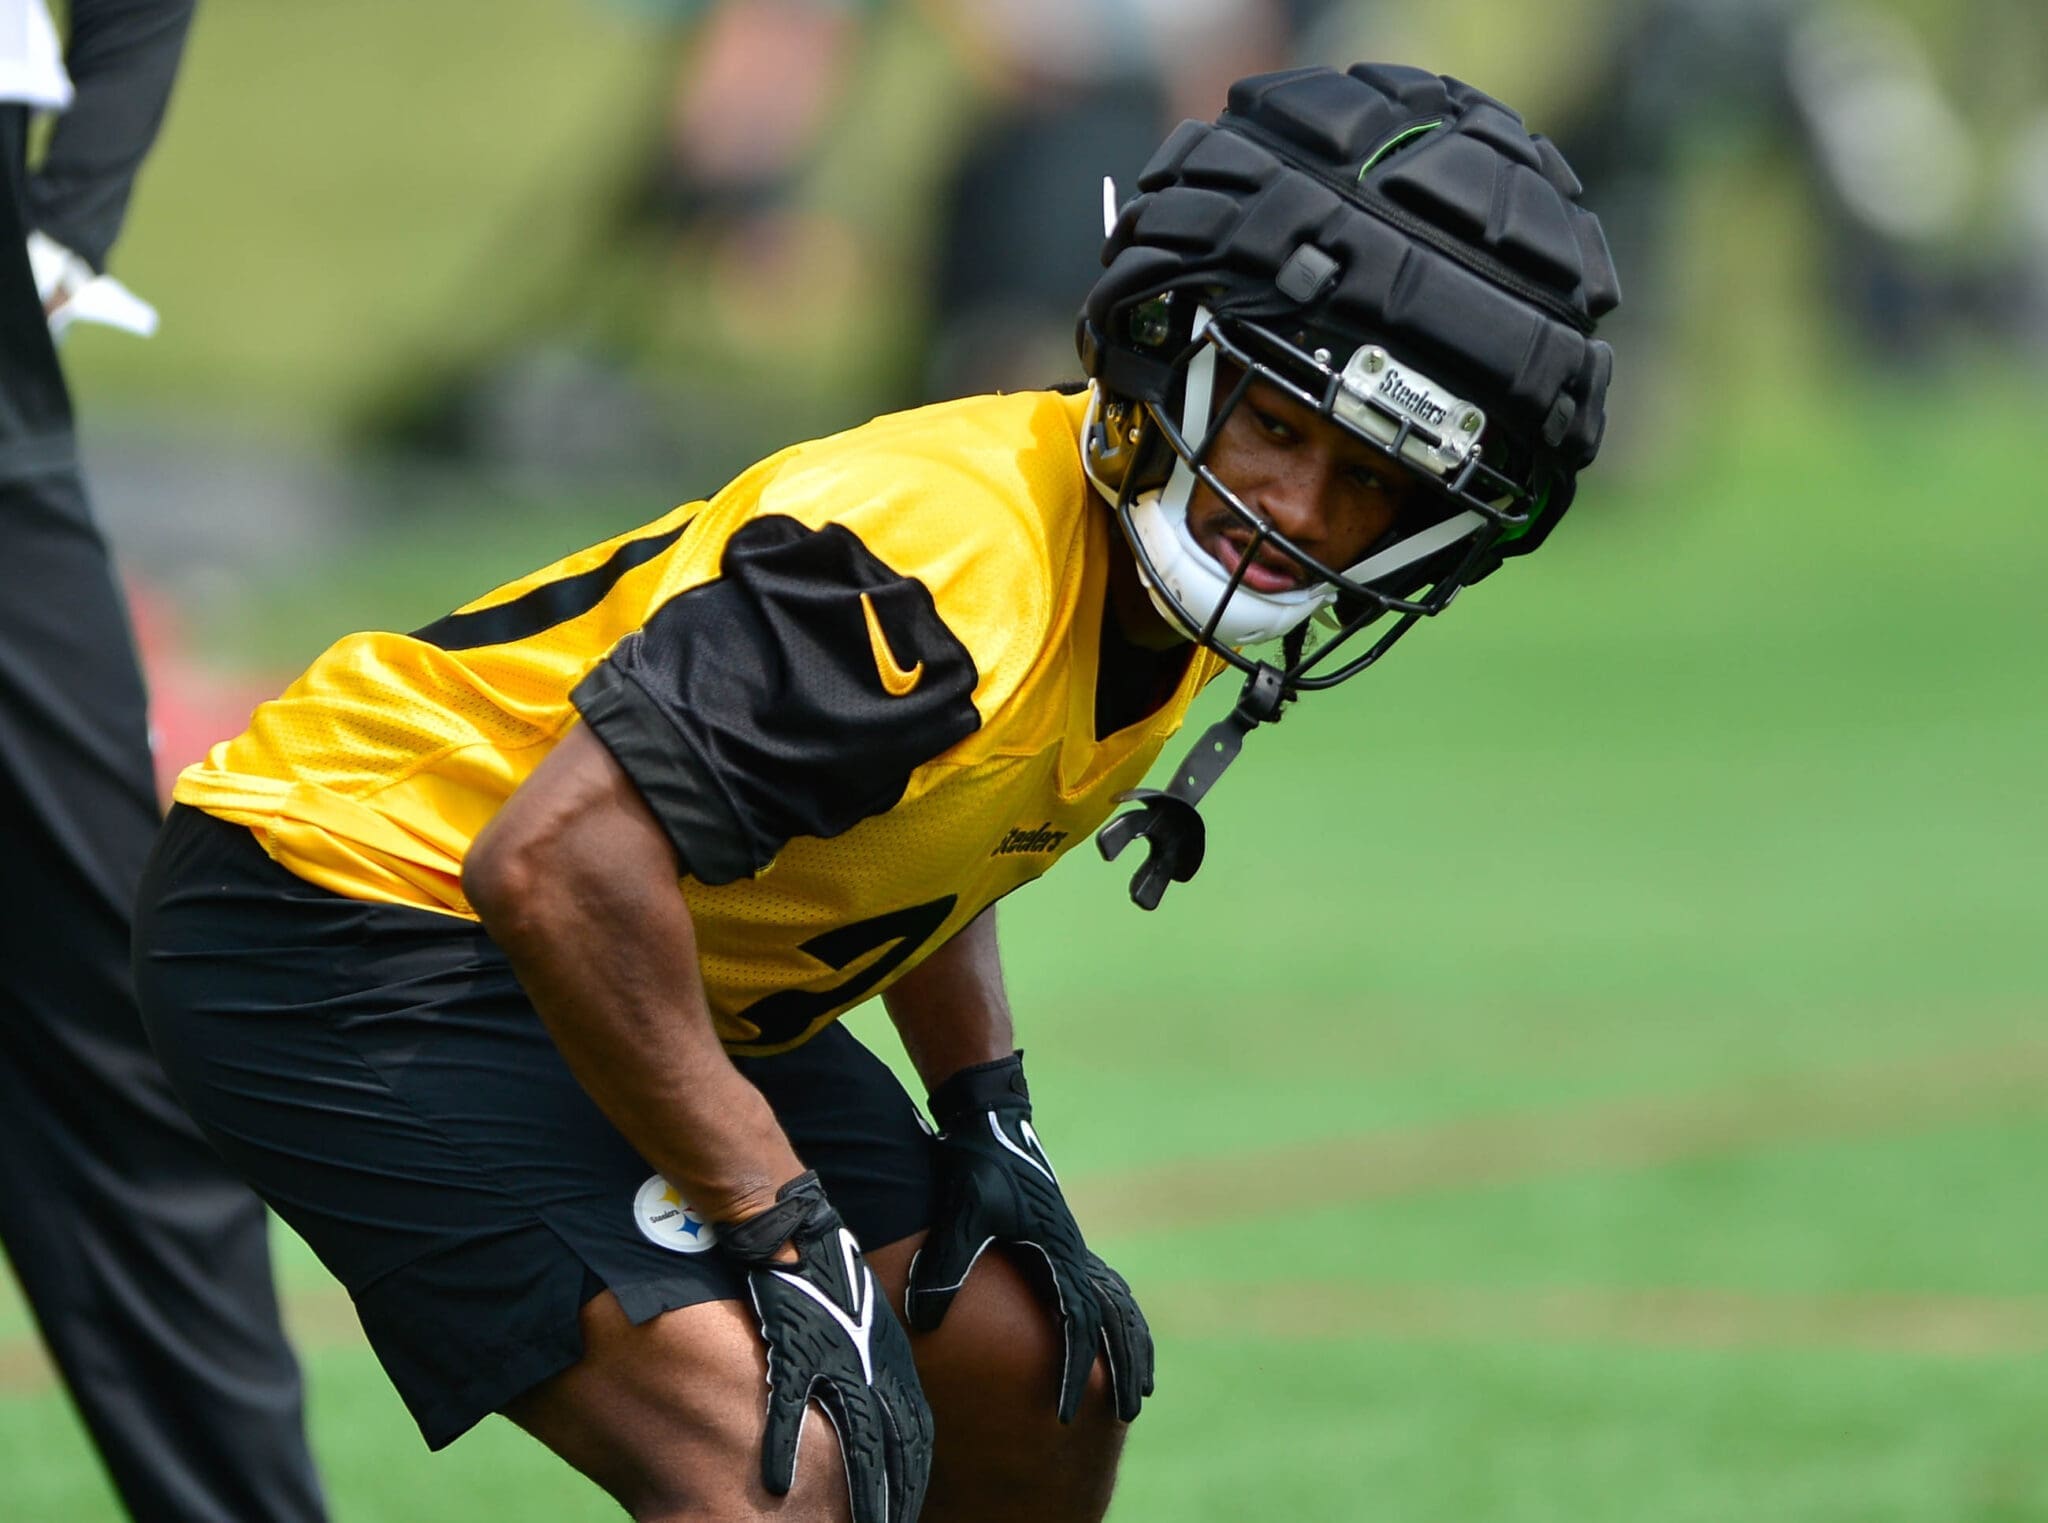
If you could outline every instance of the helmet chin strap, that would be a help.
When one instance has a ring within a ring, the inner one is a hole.
[[[1262,662],[1250,677],[1232,714],[1208,729],[1183,762],[1167,790],[1136,788],[1118,795],[1117,802],[1137,805],[1111,819],[1096,833],[1096,846],[1106,862],[1115,860],[1134,840],[1144,839],[1147,854],[1129,884],[1131,898],[1142,910],[1156,909],[1170,881],[1188,881],[1200,867],[1206,848],[1206,826],[1196,806],[1241,751],[1244,737],[1260,724],[1277,718],[1289,696],[1280,672]],[[1201,419],[1205,427],[1215,380],[1213,346],[1191,364],[1184,420]],[[1177,461],[1161,493],[1164,507],[1185,517],[1196,475],[1184,460]],[[1184,619],[1145,573],[1143,556],[1137,558],[1140,579],[1159,612],[1176,628]],[[1105,178],[1105,217],[1113,216],[1113,187]],[[1090,474],[1097,488],[1113,504],[1115,497],[1108,485]],[[1196,332],[1207,326],[1208,311],[1197,309]],[[1187,421],[1183,422],[1184,437],[1196,437]],[[1101,403],[1099,387],[1090,410]]]
[[[1139,788],[1120,793],[1117,800],[1138,806],[1112,818],[1097,833],[1096,844],[1105,861],[1113,861],[1135,840],[1145,841],[1146,857],[1130,881],[1130,897],[1141,909],[1155,910],[1170,882],[1188,882],[1199,868],[1205,855],[1206,829],[1197,805],[1240,752],[1245,736],[1260,724],[1278,719],[1289,694],[1279,671],[1261,662],[1247,680],[1232,713],[1207,729],[1182,762],[1166,790]]]
[[[1365,584],[1402,570],[1478,532],[1488,522],[1480,513],[1468,509],[1404,538],[1351,567],[1344,573],[1349,580]],[[1338,621],[1328,606],[1317,612],[1318,619],[1335,627]]]

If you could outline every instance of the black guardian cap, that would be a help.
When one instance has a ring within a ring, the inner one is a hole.
[[[1167,618],[1250,676],[1228,737],[1206,735],[1172,789],[1104,829],[1106,854],[1147,833],[1156,850],[1132,892],[1155,903],[1166,878],[1192,875],[1192,862],[1167,863],[1157,820],[1185,811],[1200,859],[1198,801],[1250,729],[1299,692],[1335,685],[1369,666],[1420,618],[1443,611],[1457,591],[1540,544],[1572,502],[1577,476],[1600,449],[1613,354],[1593,329],[1619,301],[1619,285],[1598,220],[1577,203],[1582,187],[1557,149],[1498,100],[1457,80],[1410,68],[1362,63],[1345,72],[1309,67],[1239,80],[1216,123],[1183,122],[1140,174],[1137,195],[1118,211],[1078,324],[1078,348],[1097,395],[1084,448],[1091,478],[1115,504],[1149,590]],[[1282,535],[1205,465],[1215,434],[1255,380],[1273,385],[1386,455],[1428,489],[1356,566],[1326,567]],[[1195,543],[1185,520],[1198,484],[1239,518],[1251,544],[1231,574]],[[1306,569],[1306,587],[1264,594],[1242,584],[1254,554],[1268,545]],[[1391,613],[1394,621],[1369,641],[1352,638]],[[1253,652],[1275,640],[1281,653],[1269,663]]]
[[[1576,470],[1591,462],[1599,448],[1612,350],[1591,336],[1598,319],[1618,305],[1619,284],[1597,218],[1576,203],[1583,188],[1557,149],[1504,104],[1460,81],[1405,67],[1361,64],[1344,73],[1315,67],[1253,77],[1236,83],[1217,123],[1183,122],[1148,163],[1105,244],[1103,275],[1087,296],[1077,334],[1084,367],[1109,390],[1136,401],[1167,402],[1174,385],[1172,355],[1161,353],[1155,330],[1131,317],[1148,299],[1175,290],[1209,293],[1215,314],[1380,338],[1414,364],[1451,371],[1494,403],[1496,413]]]

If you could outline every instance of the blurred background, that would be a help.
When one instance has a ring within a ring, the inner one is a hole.
[[[1104,173],[1126,186],[1173,121],[1214,114],[1230,77],[1297,62],[1413,61],[1496,92],[1564,146],[1608,227],[1625,288],[1609,443],[1557,538],[1366,679],[1300,706],[1214,797],[1208,870],[1146,917],[1090,851],[1004,910],[1011,975],[1049,1138],[1101,1248],[1134,1279],[1161,1333],[1161,1393],[1134,1432],[1116,1519],[2048,1519],[2048,928],[2044,923],[2048,485],[2048,34],[2036,0],[1574,0],[1425,7],[1354,0],[532,0],[366,0],[320,8],[205,0],[166,128],[110,267],[163,314],[154,340],[78,326],[65,341],[97,506],[131,585],[166,776],[227,734],[329,640],[355,627],[412,628],[549,559],[702,495],[772,448],[922,400],[1073,378],[1072,315],[1093,271]],[[358,1339],[344,1295],[279,1231],[288,1316],[309,1369],[312,1432],[339,1519],[603,1518],[610,1504],[502,1423],[429,1457]],[[18,1304],[0,1296],[0,1518],[89,1521],[117,1514]]]

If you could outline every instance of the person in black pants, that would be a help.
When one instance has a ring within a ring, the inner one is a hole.
[[[128,1509],[139,1520],[314,1523],[325,1511],[303,1431],[299,1372],[279,1326],[263,1207],[221,1164],[172,1097],[135,1012],[127,954],[132,893],[161,821],[146,730],[145,697],[125,610],[83,491],[67,393],[24,240],[37,229],[96,271],[105,265],[137,168],[159,125],[190,17],[189,0],[73,0],[69,68],[77,93],[36,175],[24,157],[31,105],[0,100],[0,736],[0,838],[7,856],[0,906],[0,1236],[57,1364]],[[0,1515],[8,1514],[6,1477],[0,1474]]]

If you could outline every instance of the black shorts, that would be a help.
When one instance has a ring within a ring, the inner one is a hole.
[[[145,1025],[181,1099],[218,1150],[307,1242],[353,1297],[369,1342],[433,1448],[582,1356],[578,1309],[607,1287],[636,1324],[672,1308],[744,1295],[743,1279],[709,1246],[710,1233],[608,1122],[569,1072],[497,945],[474,923],[420,909],[343,899],[270,861],[250,831],[183,806],[173,810],[143,880],[136,921],[136,976]],[[787,1055],[739,1061],[862,1244],[876,1248],[929,1226],[935,1198],[934,1148],[917,1109],[887,1066],[836,1024]]]

